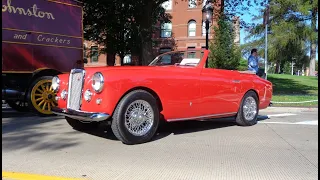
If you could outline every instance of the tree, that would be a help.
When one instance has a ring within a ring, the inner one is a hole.
[[[237,69],[240,64],[241,54],[240,49],[235,45],[234,40],[234,35],[232,31],[232,26],[231,22],[227,20],[227,18],[223,15],[221,15],[219,20],[218,21],[218,25],[219,26],[215,27],[214,26],[215,36],[211,43],[210,48],[211,54],[210,52],[209,59],[209,67],[214,68],[225,69],[232,70]]]
[[[276,72],[280,72],[280,64],[282,68],[286,61],[290,61],[294,58],[298,61],[303,61],[309,50],[311,57],[309,61],[310,71],[310,75],[315,74],[311,72],[314,71],[315,50],[317,39],[317,30],[315,27],[315,23],[313,23],[315,19],[313,11],[318,11],[314,8],[317,3],[305,0],[272,0],[270,3],[270,22],[268,25],[268,62],[276,62]],[[261,24],[256,24],[252,29],[248,38],[255,38],[257,39],[247,44],[247,48],[255,45],[260,48],[262,53],[264,50],[264,26]],[[255,19],[262,19],[262,11]]]
[[[139,55],[143,64],[151,58],[152,47],[153,45],[152,34],[159,29],[158,24],[159,22],[168,21],[170,17],[161,6],[166,0],[82,0],[84,5],[84,17],[83,21],[84,27],[84,35],[85,39],[94,41],[105,46],[103,50],[110,54],[118,53],[122,57],[129,53]],[[248,7],[259,4],[259,0],[213,0],[214,4],[216,4],[216,12],[219,14],[223,12],[225,13],[227,18],[233,17],[235,14],[239,14],[248,9]],[[205,1],[203,0],[198,0],[194,1],[199,5]],[[174,4],[180,1],[188,1],[186,0],[172,0]],[[241,26],[246,26],[246,24],[241,20]]]
[[[163,21],[167,21],[170,17],[165,12],[161,5],[165,0],[102,0],[83,0],[84,4],[84,35],[85,39],[94,41],[105,46],[103,50],[108,53],[113,54],[118,53],[122,59],[127,53],[132,53],[140,55],[149,50],[145,45],[152,43],[152,34],[156,29],[156,23]]]

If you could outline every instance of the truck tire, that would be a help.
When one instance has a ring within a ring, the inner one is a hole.
[[[28,92],[28,104],[31,109],[32,110],[38,114],[38,115],[45,116],[53,115],[51,108],[57,106],[57,103],[55,99],[56,94],[52,89],[51,85],[52,81],[52,76],[43,76],[38,78],[32,82]]]
[[[99,123],[95,122],[82,122],[80,121],[66,116],[65,118],[69,125],[75,129],[75,130],[82,131],[87,131],[93,129],[98,128]]]
[[[130,145],[144,143],[150,141],[156,132],[158,128],[159,124],[160,115],[156,100],[151,94],[146,91],[142,90],[136,90],[129,93],[123,97],[117,106],[113,114],[113,118],[111,126],[112,130],[114,134],[122,143]]]
[[[25,102],[18,100],[6,100],[6,103],[13,109],[19,112],[28,112],[30,110],[28,106],[27,102]]]

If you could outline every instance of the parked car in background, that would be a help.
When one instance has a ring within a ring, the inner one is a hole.
[[[238,125],[245,126],[250,126],[257,123],[257,117],[260,109],[268,108],[272,97],[272,83],[251,72],[245,71],[241,72],[228,70],[206,68],[205,64],[209,51],[200,52],[176,51],[163,54],[157,57],[147,66],[121,67],[100,67],[71,70],[70,74],[64,74],[53,77],[52,87],[57,93],[57,100],[58,106],[53,108],[53,113],[65,116],[66,120],[74,129],[81,130],[96,128],[98,123],[107,121],[111,126],[113,132],[118,139],[126,144],[134,144],[143,143],[151,140],[158,128],[160,121],[171,122],[175,121],[198,120],[226,117],[234,117]]]
[[[72,0],[2,0],[2,100],[4,100],[14,109],[20,111],[25,111],[32,110],[41,115],[52,115],[51,108],[57,105],[54,92],[51,88],[51,81],[53,76],[64,73],[69,73],[71,69],[84,67],[83,51],[82,5],[79,2]]]

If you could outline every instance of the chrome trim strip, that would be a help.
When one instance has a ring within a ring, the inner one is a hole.
[[[213,118],[219,116],[231,115],[229,116],[235,115],[238,113],[236,112],[232,112],[230,113],[226,113],[218,114],[208,115],[195,117],[185,118],[168,119],[166,120],[169,122],[173,121],[177,121],[192,120],[207,119]]]
[[[101,113],[88,112],[84,111],[80,111],[69,109],[62,109],[55,107],[53,107],[52,110],[53,113],[58,115],[65,116],[78,120],[83,121],[93,121],[95,122],[107,120],[110,116],[109,114]]]

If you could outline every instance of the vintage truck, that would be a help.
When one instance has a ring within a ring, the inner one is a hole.
[[[85,60],[83,56],[83,25],[82,21],[83,13],[82,6],[80,2],[72,0],[2,0],[2,100],[4,100],[14,109],[20,111],[25,111],[32,110],[41,115],[52,115],[51,108],[56,106],[55,94],[51,87],[51,81],[53,76],[64,73],[69,73],[72,68],[80,68],[84,66]]]

